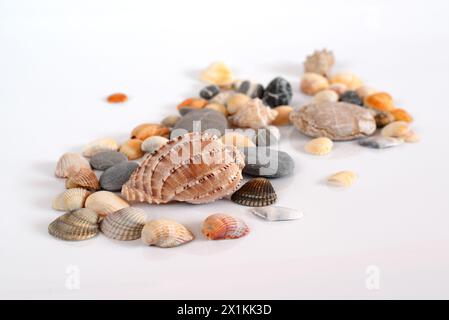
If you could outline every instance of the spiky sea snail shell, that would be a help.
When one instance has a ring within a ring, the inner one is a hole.
[[[206,218],[202,225],[202,232],[205,237],[212,240],[229,239],[234,239],[242,237],[248,234],[250,230],[249,228],[243,220],[226,214],[213,214]]]

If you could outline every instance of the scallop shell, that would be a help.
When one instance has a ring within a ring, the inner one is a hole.
[[[54,199],[52,207],[56,210],[63,211],[72,211],[78,209],[83,208],[85,203],[86,198],[92,193],[82,188],[74,188],[65,191],[59,195]]]
[[[131,139],[136,139],[141,140],[143,141],[149,137],[154,136],[168,136],[170,129],[161,125],[157,124],[144,123],[134,128],[131,133]]]
[[[242,220],[226,214],[213,214],[205,219],[202,225],[202,232],[205,237],[212,240],[229,239],[234,239],[242,237],[248,234],[250,230],[246,223]]]
[[[87,159],[79,154],[75,153],[65,153],[58,161],[56,168],[55,175],[61,178],[66,178],[70,175],[68,174],[79,171],[82,168],[90,169],[91,167]]]
[[[300,211],[296,209],[276,206],[269,206],[271,207],[254,208],[250,209],[253,214],[269,221],[281,221],[294,220],[302,218],[304,214]]]
[[[352,185],[355,181],[357,179],[357,175],[353,172],[349,171],[342,171],[333,175],[328,178],[328,183],[331,185],[339,187],[348,187]]]
[[[273,187],[268,179],[259,177],[251,180],[246,183],[238,190],[231,196],[231,200],[236,203],[247,206],[256,207],[268,206],[276,202],[277,196]]]
[[[318,138],[313,139],[306,144],[304,148],[307,153],[320,156],[329,154],[331,151],[333,147],[333,141],[326,137],[320,137]]]
[[[82,188],[90,190],[100,190],[100,185],[98,179],[94,171],[90,170],[92,169],[81,168],[78,172],[69,174],[69,178],[66,181],[66,189],[77,188]]]
[[[217,137],[202,133],[194,132],[172,139],[154,153],[146,158],[122,188],[122,195],[129,201],[134,201],[154,203],[166,203],[172,201],[179,201],[197,204],[211,202],[224,197],[235,191],[242,178],[241,171],[244,165],[243,156],[237,148],[230,146],[225,146]]]
[[[147,222],[143,228],[141,235],[143,243],[147,245],[165,248],[169,248],[178,246],[189,242],[195,239],[193,235],[187,228],[175,221],[166,219],[160,219]]]
[[[126,241],[139,239],[141,236],[142,230],[145,224],[145,213],[142,209],[130,207],[127,207],[112,213],[108,214],[102,221],[100,225],[100,229],[107,237],[118,240]]]
[[[48,228],[49,234],[63,240],[85,240],[94,237],[99,231],[98,225],[99,217],[93,210],[87,209],[78,209],[78,210],[67,213],[59,217],[50,224]]]
[[[152,153],[168,142],[168,139],[160,136],[153,136],[148,138],[142,143],[141,148],[141,150],[148,153]]]
[[[311,55],[307,57],[305,63],[304,61],[304,66],[305,72],[310,72],[319,74],[324,76],[328,76],[332,67],[335,63],[335,59],[332,51],[328,51],[327,49],[320,50],[322,51],[317,50]]]
[[[255,129],[266,127],[274,121],[279,112],[267,106],[260,99],[256,98],[251,100],[245,105],[240,108],[234,115],[229,118],[234,125],[238,127],[247,127]]]
[[[85,207],[94,210],[99,215],[104,217],[111,213],[130,206],[124,199],[123,199],[114,193],[107,191],[99,191],[92,194],[87,198],[85,203]]]
[[[118,150],[119,146],[116,140],[110,138],[107,138],[103,139],[99,139],[91,142],[84,147],[83,152],[83,156],[87,157],[91,157],[92,156],[96,153],[103,151],[114,151]]]

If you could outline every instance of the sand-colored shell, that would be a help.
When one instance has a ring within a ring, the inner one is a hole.
[[[144,151],[142,151],[142,141],[138,139],[131,139],[126,142],[120,147],[119,151],[127,156],[129,160],[135,160],[140,158],[144,156]]]
[[[323,102],[337,102],[339,99],[339,94],[335,91],[330,89],[326,89],[319,92],[314,96],[314,101],[318,103]]]
[[[69,173],[69,177],[66,181],[66,188],[68,189],[77,188],[81,188],[91,190],[99,190],[100,186],[99,181],[94,171],[90,169],[85,168],[81,168],[78,172]]]
[[[210,103],[205,106],[205,109],[209,109],[214,110],[221,113],[225,116],[228,116],[228,111],[225,105],[217,103]]]
[[[265,219],[269,221],[283,221],[294,220],[302,218],[304,215],[302,211],[296,209],[284,207],[274,206],[267,207],[263,207],[255,208],[250,209],[253,214],[261,218]]]
[[[67,213],[59,217],[50,224],[48,228],[49,234],[60,239],[74,241],[85,240],[94,237],[99,231],[98,223],[99,219],[98,215],[93,210],[87,209],[78,209],[78,210]]]
[[[81,168],[90,169],[91,167],[88,160],[79,154],[75,153],[65,153],[58,161],[55,172],[55,176],[62,178],[67,178],[71,173],[78,172]]]
[[[237,93],[228,98],[226,102],[227,109],[228,113],[232,115],[236,113],[252,99],[248,96],[244,94],[240,93]]]
[[[283,105],[285,106],[279,106],[274,108],[274,110],[278,112],[277,116],[276,117],[272,122],[271,124],[276,126],[280,126],[289,125],[290,123],[289,115],[293,109],[291,106]]]
[[[256,147],[256,146],[252,140],[247,136],[237,131],[233,132],[229,132],[225,133],[226,134],[221,137],[221,140],[225,145],[237,147]]]
[[[354,172],[348,171],[341,171],[329,177],[327,181],[329,185],[340,187],[349,187],[354,183],[357,178],[357,176]]]
[[[307,153],[321,156],[326,155],[330,153],[333,147],[333,141],[326,137],[320,137],[318,138],[313,139],[306,144],[304,148]]]
[[[179,110],[183,108],[197,109],[201,109],[205,107],[208,103],[208,100],[200,98],[189,98],[184,100],[177,106],[177,110]]]
[[[381,131],[382,136],[387,137],[391,137],[402,138],[407,136],[410,132],[410,127],[408,123],[403,121],[396,121],[391,123],[384,127]]]
[[[399,109],[395,109],[390,112],[396,121],[398,121],[413,122],[413,118],[406,110],[398,108]]]
[[[238,190],[231,196],[231,200],[236,203],[247,206],[256,207],[268,206],[276,202],[277,196],[274,189],[272,185],[268,179],[259,177],[251,180],[246,183]]]
[[[200,78],[202,81],[220,86],[227,86],[232,84],[234,80],[234,76],[232,72],[228,66],[222,62],[215,62],[210,65],[201,73]]]
[[[414,131],[410,131],[405,137],[403,137],[404,142],[409,143],[416,143],[420,141],[420,136],[415,132]]]
[[[88,157],[90,157],[99,152],[106,151],[114,151],[118,150],[119,146],[116,140],[110,138],[106,138],[104,139],[99,139],[91,142],[84,147],[83,152],[83,156]]]
[[[328,79],[323,76],[319,74],[313,73],[305,73],[302,78],[301,81],[300,86],[300,90],[304,93],[310,95],[314,95],[320,91],[321,91],[328,88],[329,87],[329,83]]]
[[[54,200],[52,205],[53,209],[61,211],[71,211],[83,208],[87,197],[92,193],[86,189],[78,188],[72,188],[74,189],[69,189],[57,196]]]
[[[362,86],[363,84],[362,80],[357,76],[351,73],[343,72],[344,73],[339,73],[332,76],[330,80],[331,85],[332,84],[337,83],[341,83],[346,85],[349,91],[350,90],[355,90]]]
[[[242,178],[241,171],[244,165],[244,157],[236,147],[226,146],[217,137],[204,133],[192,132],[172,139],[155,152],[147,157],[122,188],[122,195],[129,201],[134,201],[154,203],[166,203],[172,201],[176,201],[192,203],[204,203],[211,202],[229,195],[237,189]]]
[[[153,152],[161,147],[169,141],[167,138],[158,136],[153,136],[148,138],[142,143],[141,148],[141,150],[148,153],[153,153]]]
[[[159,219],[147,222],[144,226],[141,234],[142,240],[144,244],[163,248],[167,248],[176,247],[189,242],[193,240],[194,238],[193,234],[184,226],[176,221],[165,219]]]
[[[177,122],[181,119],[181,116],[179,115],[170,115],[166,117],[161,121],[161,126],[164,127],[171,128],[175,126]]]
[[[202,234],[208,239],[212,240],[231,239],[235,239],[240,238],[248,234],[250,230],[246,223],[241,219],[232,216],[227,214],[219,214],[213,214],[206,218],[202,225]]]
[[[100,228],[104,235],[110,238],[118,240],[127,241],[139,239],[141,236],[142,230],[145,224],[145,211],[141,209],[132,207],[127,207],[122,209],[115,212],[109,214],[101,221]]]
[[[234,115],[229,118],[230,120],[235,126],[243,128],[252,128],[254,129],[263,128],[269,125],[273,122],[279,113],[275,110],[266,106],[260,99],[256,98],[251,100],[244,106],[239,109]]]
[[[348,92],[348,88],[345,84],[341,83],[333,83],[335,84],[330,84],[328,88],[330,90],[332,90],[337,93],[339,97],[345,93],[347,90]]]
[[[149,137],[154,136],[162,136],[166,137],[170,134],[170,129],[161,125],[157,124],[145,123],[134,128],[131,133],[131,139],[137,139],[143,141]]]
[[[380,111],[385,112],[389,112],[395,109],[394,103],[393,99],[390,94],[383,92],[379,92],[368,96],[364,98],[364,105],[367,107]]]
[[[103,217],[107,216],[109,214],[117,211],[124,208],[129,207],[129,204],[123,199],[119,196],[112,192],[106,191],[99,191],[92,194],[86,199],[85,203],[85,207],[93,210],[99,215]]]
[[[373,94],[378,93],[379,91],[371,87],[366,86],[362,86],[358,88],[357,87],[356,92],[360,98],[364,99],[369,96]]]
[[[304,61],[304,66],[305,72],[310,72],[319,74],[323,76],[328,76],[332,67],[335,63],[335,59],[332,51],[328,51],[326,48],[322,50],[317,50],[311,55],[307,56],[305,63]]]

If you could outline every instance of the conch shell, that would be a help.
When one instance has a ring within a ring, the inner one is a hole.
[[[244,165],[244,158],[238,149],[232,146],[225,146],[217,137],[204,133],[192,132],[171,140],[145,159],[140,166],[132,175],[128,181],[122,188],[122,195],[129,201],[135,201],[153,203],[166,203],[172,201],[181,201],[195,204],[211,202],[231,194],[237,189],[242,178],[241,172]]]
[[[279,112],[267,106],[260,99],[256,98],[251,100],[245,105],[240,108],[234,115],[229,118],[235,126],[244,128],[246,127],[256,129],[263,128],[267,126],[273,122],[276,118]]]

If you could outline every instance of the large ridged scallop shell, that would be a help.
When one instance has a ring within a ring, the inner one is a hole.
[[[90,169],[91,167],[87,159],[79,154],[75,153],[64,153],[58,161],[56,168],[55,175],[61,178],[67,178],[70,173],[79,171],[82,168]]]
[[[238,190],[232,195],[231,199],[232,201],[242,205],[254,207],[268,206],[276,202],[277,196],[273,187],[268,179],[259,177],[251,180],[246,183]]]
[[[92,194],[87,198],[85,203],[85,207],[94,210],[99,215],[104,217],[111,213],[112,213],[124,208],[129,207],[129,204],[123,199],[114,193],[107,191],[99,191]]]
[[[256,98],[251,100],[245,105],[240,108],[234,115],[229,118],[234,125],[238,127],[247,128],[247,127],[255,129],[263,128],[269,125],[273,121],[274,121],[278,113],[279,112],[265,105],[260,99]]]
[[[244,165],[243,156],[237,148],[223,145],[221,141],[214,136],[193,132],[184,135],[171,140],[145,159],[141,165],[133,174],[122,189],[122,195],[129,201],[134,201],[154,203],[166,203],[172,201],[179,201],[191,203],[204,203],[211,202],[229,195],[237,189],[242,177],[241,172]]]
[[[90,169],[85,168],[81,168],[78,172],[74,173],[69,173],[69,177],[66,181],[66,189],[77,188],[82,188],[90,190],[99,190],[100,186],[99,181],[94,171]]]
[[[235,217],[225,214],[213,214],[205,219],[202,225],[202,232],[205,237],[212,240],[229,239],[234,239],[242,237],[248,234],[250,230],[244,221]]]
[[[166,219],[159,219],[147,222],[144,227],[141,234],[143,243],[154,246],[165,248],[175,247],[184,244],[193,240],[194,238],[193,234],[185,227],[181,224],[175,221]]]
[[[106,151],[114,151],[118,150],[119,146],[116,140],[109,138],[105,138],[103,139],[99,139],[91,142],[84,147],[83,151],[83,155],[86,157],[90,157],[99,152]]]
[[[52,235],[58,238],[65,240],[83,240],[88,239],[93,237],[97,234],[99,230],[98,225],[99,218],[97,214],[92,210],[88,209],[78,209],[78,210],[67,213],[59,217],[50,224],[48,228],[48,232]]]
[[[72,211],[78,209],[83,208],[85,203],[86,198],[92,193],[87,190],[80,188],[72,188],[74,189],[69,189],[59,195],[54,199],[52,207],[56,210],[63,211]]]
[[[142,209],[130,207],[128,207],[109,214],[102,221],[100,225],[100,229],[107,237],[118,240],[126,241],[139,239],[141,236],[142,230],[145,224],[145,213]]]

